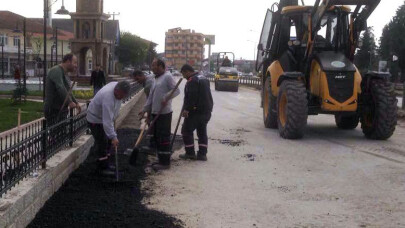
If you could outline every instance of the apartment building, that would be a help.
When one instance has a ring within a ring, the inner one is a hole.
[[[180,70],[181,66],[187,63],[193,66],[196,70],[200,70],[202,66],[202,62],[204,58],[204,36],[202,33],[198,33],[193,30],[189,29],[174,28],[167,30],[165,38],[165,53],[166,63],[168,67]]]

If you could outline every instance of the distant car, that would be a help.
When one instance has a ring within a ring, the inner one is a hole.
[[[251,72],[247,74],[249,75],[247,76],[252,77],[253,75],[253,73]]]

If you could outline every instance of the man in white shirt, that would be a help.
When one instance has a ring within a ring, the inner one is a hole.
[[[172,99],[180,94],[180,90],[177,88],[170,99],[169,96],[172,90],[175,89],[176,82],[170,72],[166,71],[166,67],[164,61],[160,59],[155,59],[152,64],[152,70],[155,75],[155,82],[152,86],[148,99],[140,115],[142,118],[146,112],[150,114],[148,119],[153,120],[162,108],[161,113],[153,126],[152,132],[157,146],[157,152],[159,163],[153,165],[154,170],[168,169],[170,165],[171,150],[170,145],[171,125],[172,117],[172,105],[171,103]]]
[[[122,81],[118,82],[110,82],[100,90],[92,100],[87,111],[87,119],[89,127],[94,138],[94,148],[98,148],[96,150],[98,157],[97,163],[99,171],[103,174],[109,175],[114,173],[109,170],[108,151],[111,147],[116,148],[119,142],[117,136],[114,126],[114,121],[118,116],[122,101],[122,99],[129,95],[130,87],[130,83],[126,81]]]

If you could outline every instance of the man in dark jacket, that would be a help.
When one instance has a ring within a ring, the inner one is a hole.
[[[46,79],[45,95],[44,114],[49,124],[49,120],[56,121],[55,117],[62,117],[61,113],[66,113],[68,108],[76,108],[80,113],[80,106],[72,94],[70,90],[70,81],[67,77],[67,73],[75,72],[77,69],[77,58],[72,54],[68,54],[63,57],[63,62],[59,65],[55,66],[50,70]]]
[[[96,66],[96,70],[92,71],[90,85],[93,85],[94,91],[94,97],[100,89],[105,85],[106,85],[105,74],[104,76],[104,71],[100,69],[100,65],[98,63]]]
[[[181,72],[187,80],[185,91],[183,109],[183,117],[185,118],[182,129],[182,134],[186,153],[179,156],[180,158],[185,159],[199,160],[206,161],[208,157],[206,157],[208,146],[207,125],[211,117],[211,113],[213,109],[213,101],[211,93],[209,80],[195,71],[191,65],[186,64],[181,68]],[[196,157],[194,146],[194,141],[193,132],[197,130],[198,141],[199,145],[199,150]]]

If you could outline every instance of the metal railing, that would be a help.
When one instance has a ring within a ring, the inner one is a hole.
[[[261,78],[257,77],[253,77],[241,76],[239,78],[239,83],[240,85],[244,85],[253,87],[257,88],[261,88]],[[215,81],[215,77],[214,75],[206,74],[205,77],[206,77],[210,80],[209,81],[213,82]]]
[[[74,142],[88,129],[86,117],[87,111],[86,105],[82,105],[82,112],[78,114],[74,109],[58,114],[56,118],[42,118],[8,131],[0,133],[0,197],[9,190],[30,174],[34,174],[37,169],[42,168],[46,168],[46,163],[48,159],[66,147],[72,147]],[[124,104],[143,88],[138,83],[132,84],[130,94],[123,102]]]

